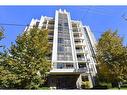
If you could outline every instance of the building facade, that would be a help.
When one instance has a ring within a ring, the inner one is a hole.
[[[83,26],[82,22],[80,21],[72,20],[70,14],[70,13],[65,10],[63,12],[60,8],[60,10],[56,10],[55,17],[50,17],[42,16],[41,19],[32,19],[30,26],[34,26],[35,25],[41,29],[48,29],[48,34],[49,42],[52,46],[52,51],[50,55],[48,57],[49,60],[51,60],[52,68],[49,75],[49,83],[50,87],[54,87],[58,89],[69,89],[78,88],[80,89],[83,82],[85,81],[89,82],[90,88],[91,88],[94,86],[95,82],[95,77],[97,72],[96,67],[96,63],[95,56],[96,52],[95,51],[95,47],[96,41],[93,34],[88,26]],[[25,31],[26,31],[31,28],[30,27],[26,27]]]

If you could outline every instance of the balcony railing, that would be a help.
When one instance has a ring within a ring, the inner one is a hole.
[[[49,34],[48,37],[53,37],[53,35]]]
[[[79,42],[75,42],[75,44],[82,44],[82,42],[78,41]]]
[[[78,49],[75,51],[78,53],[83,53],[85,52],[81,49],[82,50]]]
[[[79,45],[83,46],[86,45],[81,42],[75,42],[75,45]]]
[[[78,34],[83,34],[81,32],[77,31],[73,31],[73,32],[75,35]]]
[[[77,72],[88,73],[88,69],[85,67],[83,68],[79,68],[77,71]]]
[[[85,58],[77,58],[79,62],[80,61],[86,61]]]
[[[48,24],[48,27],[53,27],[54,29],[54,24],[50,25],[52,24]]]

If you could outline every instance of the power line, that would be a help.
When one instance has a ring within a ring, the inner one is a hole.
[[[0,25],[4,25],[11,26],[31,26],[29,24],[25,25],[26,24],[19,24],[7,23],[0,23]]]
[[[11,26],[22,26],[31,27],[35,27],[28,24],[26,25],[24,24],[20,24],[8,23],[0,23],[0,25],[4,25]],[[92,30],[93,33],[101,33],[101,34],[105,32],[101,32]],[[39,26],[37,27],[41,27],[43,26]],[[126,34],[127,34],[127,33],[125,33],[122,35]],[[70,30],[72,30],[71,28]]]

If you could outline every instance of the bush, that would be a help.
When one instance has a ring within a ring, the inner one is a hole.
[[[111,83],[106,83],[102,82],[104,83],[99,83],[98,85],[94,86],[93,90],[94,89],[107,89],[112,88],[112,87]]]
[[[81,86],[83,89],[88,88],[86,89],[90,88],[90,82],[88,81],[83,81]]]

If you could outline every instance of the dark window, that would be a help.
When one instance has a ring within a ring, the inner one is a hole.
[[[39,23],[40,22],[36,22],[36,26],[38,27]]]
[[[63,27],[58,27],[58,31],[63,31]]]
[[[58,63],[57,66],[58,69],[60,69],[64,68],[64,64],[62,63]]]
[[[87,66],[86,65],[85,63],[79,63],[79,68],[83,68]]]
[[[63,38],[58,38],[58,43],[64,43],[64,42]]]
[[[61,22],[60,24],[59,22],[58,26],[62,26]]]
[[[67,28],[68,24],[69,23],[64,23],[64,27],[65,25]]]
[[[58,51],[64,51],[64,47],[62,46],[58,46]]]
[[[73,68],[73,64],[66,64],[66,68]]]

